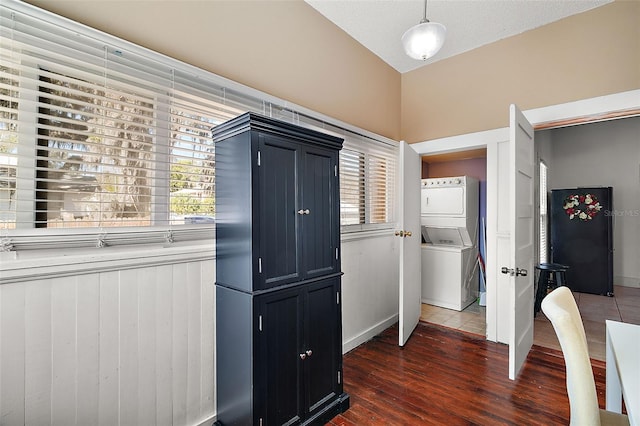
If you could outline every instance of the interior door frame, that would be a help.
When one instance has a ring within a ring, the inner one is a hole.
[[[487,206],[486,287],[487,295],[486,316],[487,340],[508,343],[508,330],[506,336],[498,330],[499,324],[506,322],[498,302],[498,266],[496,261],[498,246],[498,240],[501,236],[497,229],[498,182],[501,172],[507,166],[502,166],[499,144],[509,143],[509,127],[431,140],[412,144],[412,148],[421,155],[430,154],[438,154],[482,148],[487,148]],[[570,126],[640,115],[640,89],[523,111],[524,115],[536,130]],[[509,113],[505,107],[505,117]]]

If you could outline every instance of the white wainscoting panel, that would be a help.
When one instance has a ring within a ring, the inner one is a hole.
[[[196,425],[215,416],[214,337],[214,293],[215,263],[213,258],[206,260],[132,268],[14,282],[0,285],[0,425]]]
[[[186,248],[184,252],[163,250],[136,256],[111,252],[104,258],[92,253],[77,266],[77,274],[73,273],[73,260],[54,259],[39,270],[27,260],[11,265],[3,263],[0,268],[0,425],[208,425],[215,416],[215,254],[201,249],[198,255]],[[391,230],[343,237],[343,315],[344,351],[349,350],[374,336],[397,321],[398,303],[398,263],[397,242]]]
[[[19,285],[9,285],[4,288],[0,285],[0,418],[3,424],[12,425],[20,425],[25,424],[25,381],[25,343],[33,339],[26,339],[25,332],[25,307],[26,287]],[[43,370],[47,370],[47,366],[43,366]],[[29,387],[30,394],[33,388]],[[45,327],[51,327],[47,323]],[[50,347],[48,351],[50,357]]]
[[[386,229],[361,238],[357,235],[342,237],[342,269],[344,273],[342,284],[343,352],[347,352],[370,339],[398,321],[399,299],[399,246],[400,238],[394,236],[394,229]]]

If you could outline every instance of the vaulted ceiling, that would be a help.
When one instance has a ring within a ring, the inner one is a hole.
[[[421,0],[304,0],[310,5],[364,46],[398,71],[404,73],[429,64],[479,47],[609,3],[614,0],[427,0],[427,18],[432,22],[439,22],[447,27],[447,36],[444,45],[438,54],[425,62],[412,59],[405,55],[400,41],[403,34],[408,28],[419,23],[423,16],[425,3]]]

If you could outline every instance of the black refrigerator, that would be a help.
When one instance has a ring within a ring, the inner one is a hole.
[[[611,187],[594,187],[590,188],[556,189],[552,190],[550,200],[551,254],[552,262],[569,266],[566,275],[567,286],[573,291],[586,293],[613,296],[613,204]]]

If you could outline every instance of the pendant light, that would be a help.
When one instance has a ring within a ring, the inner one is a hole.
[[[439,23],[432,23],[426,18],[427,0],[425,0],[424,7],[424,12],[423,19],[416,25],[407,30],[403,35],[401,40],[405,51],[408,56],[414,59],[421,60],[426,60],[436,54],[440,49],[444,43],[446,32],[446,27]]]

